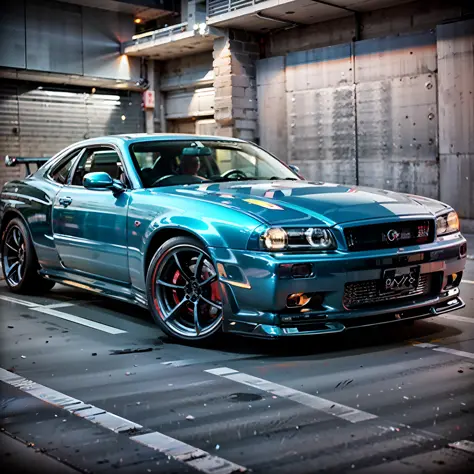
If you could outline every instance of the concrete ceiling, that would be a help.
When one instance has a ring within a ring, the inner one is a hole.
[[[56,0],[58,1],[83,6],[128,14],[140,18],[144,21],[149,21],[167,15],[173,11],[173,6],[179,3],[172,0],[124,0],[120,1],[112,0]]]
[[[166,60],[212,50],[215,36],[211,34],[203,36],[197,34],[193,31],[186,31],[184,32],[175,34],[167,37],[158,39],[153,42],[149,42],[139,45],[127,46],[123,52],[128,56],[137,56],[160,60]]]
[[[216,27],[244,28],[255,31],[265,31],[277,28],[281,28],[292,23],[307,25],[351,15],[355,12],[367,12],[410,2],[412,0],[329,0],[320,2],[316,0],[270,0],[248,7],[244,8],[210,18],[208,23]]]
[[[6,68],[0,68],[0,79],[7,79],[65,85],[71,85],[109,89],[122,90],[127,90],[144,91],[143,87],[140,87],[136,82],[132,81],[113,79],[109,79],[69,74],[41,72]]]

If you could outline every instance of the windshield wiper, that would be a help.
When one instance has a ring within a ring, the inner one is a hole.
[[[283,178],[275,176],[272,177],[268,179],[273,180],[290,180],[294,181],[298,180],[297,178],[289,177]]]
[[[240,181],[263,180],[267,180],[267,178],[248,177],[244,177],[241,176],[237,177],[221,177],[211,178],[213,182],[217,182],[236,181]]]
[[[286,180],[290,180],[294,181],[298,180],[297,178],[289,177],[284,178],[278,177],[275,176],[270,178],[266,177],[248,177],[238,176],[234,177],[228,176],[230,177],[211,177],[210,179],[214,182],[240,181],[265,181]]]

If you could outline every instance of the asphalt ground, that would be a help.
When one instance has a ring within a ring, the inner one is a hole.
[[[226,336],[214,347],[205,349],[173,343],[155,326],[149,314],[140,308],[60,285],[44,297],[21,297],[9,293],[4,282],[0,282],[0,397],[1,403],[0,464],[2,472],[185,473],[229,474],[234,472],[279,473],[429,473],[474,472],[474,260],[469,260],[460,291],[467,307],[452,314],[418,321],[411,327],[396,325],[335,335],[273,342]]]

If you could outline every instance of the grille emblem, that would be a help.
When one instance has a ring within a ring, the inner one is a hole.
[[[387,240],[390,242],[394,242],[399,239],[400,235],[396,230],[392,229],[387,232]]]

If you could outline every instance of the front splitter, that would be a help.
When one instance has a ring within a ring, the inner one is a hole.
[[[398,323],[433,317],[463,308],[465,307],[465,302],[457,296],[448,300],[434,304],[397,312],[387,313],[380,315],[355,318],[337,319],[331,320],[306,322],[301,324],[280,326],[274,325],[239,322],[231,322],[229,326],[229,332],[253,337],[270,339],[283,337],[306,336],[341,333],[347,330],[372,327]]]

